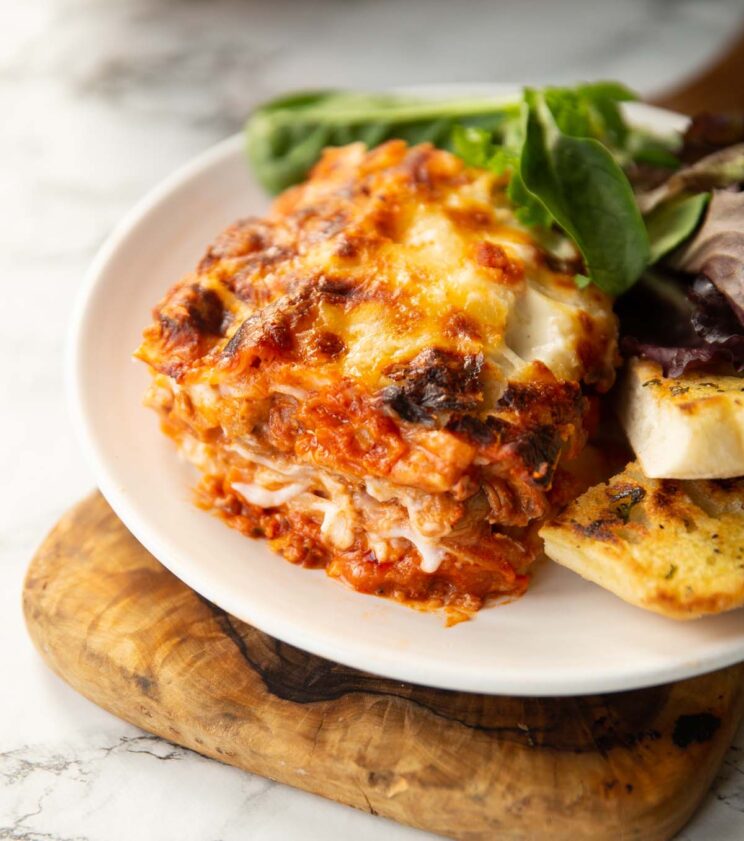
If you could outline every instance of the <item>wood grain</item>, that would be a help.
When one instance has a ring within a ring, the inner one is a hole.
[[[724,113],[729,112],[744,112],[744,29],[727,46],[721,55],[694,77],[684,81],[676,88],[662,93],[652,100],[655,105],[689,115],[704,112]]]
[[[100,495],[95,494],[70,511],[48,536],[30,565],[24,592],[24,608],[29,631],[41,655],[60,676],[88,698],[127,721],[205,755],[376,814],[458,839],[582,841],[597,838],[658,840],[670,838],[687,821],[708,788],[744,711],[744,665],[672,685],[612,695],[566,699],[511,698],[438,691],[374,677],[301,652],[235,619],[193,592],[166,570],[126,530]]]

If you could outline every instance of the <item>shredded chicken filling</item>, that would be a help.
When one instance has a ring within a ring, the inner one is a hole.
[[[264,508],[284,506],[288,510],[320,516],[320,536],[329,546],[342,551],[364,541],[376,560],[384,563],[402,541],[413,545],[420,557],[420,568],[427,573],[437,572],[448,550],[439,540],[450,534],[461,512],[458,505],[432,504],[431,495],[405,488],[398,488],[379,479],[368,479],[360,485],[317,468],[291,463],[255,450],[246,444],[236,443],[225,447],[230,456],[230,467],[226,472],[217,448],[198,441],[187,433],[180,437],[179,448],[183,456],[208,475],[225,475],[230,488],[249,504]]]

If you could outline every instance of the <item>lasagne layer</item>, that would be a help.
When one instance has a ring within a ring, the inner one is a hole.
[[[522,592],[537,545],[533,534],[555,501],[561,460],[575,456],[584,445],[590,403],[585,389],[603,390],[612,383],[616,329],[610,301],[596,289],[575,287],[576,255],[537,242],[512,216],[503,179],[466,167],[450,153],[393,141],[369,152],[360,144],[328,151],[307,182],[280,195],[265,218],[238,221],[214,242],[195,272],[175,285],[158,306],[138,354],[155,374],[147,401],[160,413],[164,429],[203,473],[200,501],[247,534],[264,535],[292,562],[323,567],[355,588],[419,603],[475,609],[489,596]]]

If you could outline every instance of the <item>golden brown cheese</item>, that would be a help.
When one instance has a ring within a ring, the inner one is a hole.
[[[210,484],[213,503],[235,497],[235,486],[225,479],[224,450],[234,444],[309,468],[344,483],[356,523],[352,546],[378,578],[386,550],[377,538],[365,539],[360,506],[369,505],[368,480],[384,482],[392,499],[407,489],[449,500],[431,510],[463,509],[439,537],[421,545],[421,522],[410,540],[403,535],[411,520],[408,510],[385,540],[419,546],[404,563],[437,572],[446,556],[472,568],[488,566],[479,552],[474,563],[473,536],[504,561],[492,565],[502,571],[479,588],[478,598],[519,588],[533,550],[503,551],[502,527],[527,528],[550,509],[553,480],[561,458],[577,453],[585,439],[582,381],[601,391],[613,382],[617,330],[609,299],[594,287],[581,290],[515,219],[506,196],[504,179],[468,167],[448,152],[393,141],[369,152],[360,144],[326,151],[309,180],[278,197],[266,218],[238,221],[215,241],[195,271],[172,288],[157,308],[138,354],[156,373],[148,402],[161,412],[167,432],[193,453],[193,441],[212,448],[207,474],[221,477]],[[240,466],[243,503],[264,500],[254,508],[287,513],[292,505],[275,480],[264,493],[256,489],[250,460]],[[307,545],[322,542],[330,570],[341,552],[323,533],[306,538]],[[260,514],[250,510],[244,530],[251,530]],[[332,499],[335,493],[314,486],[310,492]],[[430,549],[438,551],[439,564],[424,557]],[[443,601],[457,601],[459,583]],[[314,530],[294,523],[294,535]],[[320,528],[326,517],[310,518]]]

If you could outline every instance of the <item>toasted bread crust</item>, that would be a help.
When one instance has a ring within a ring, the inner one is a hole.
[[[607,483],[592,488],[541,529],[548,556],[636,605],[676,619],[689,619],[733,609],[744,605],[744,479],[683,481],[646,478],[637,463],[633,462]]]
[[[627,434],[645,473],[653,478],[703,479],[720,479],[744,475],[744,379],[734,376],[689,372],[677,378],[664,377],[660,366],[653,361],[634,359],[629,362],[619,389],[618,404],[619,414]]]

